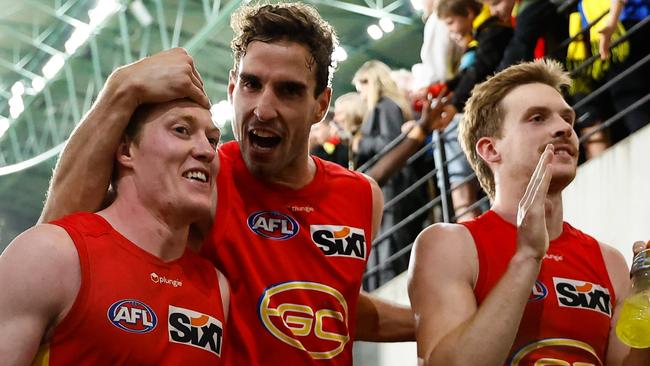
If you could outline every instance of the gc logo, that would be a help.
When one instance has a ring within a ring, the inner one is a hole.
[[[262,294],[259,304],[259,314],[264,327],[275,337],[285,343],[306,352],[314,359],[330,359],[341,353],[350,339],[348,331],[348,308],[345,299],[341,293],[332,287],[323,284],[312,282],[294,281],[277,285],[269,288]]]
[[[587,343],[571,339],[555,338],[545,339],[529,344],[517,351],[510,361],[509,366],[529,365],[540,366],[548,366],[552,365],[563,366],[602,366],[603,364],[594,349]]]

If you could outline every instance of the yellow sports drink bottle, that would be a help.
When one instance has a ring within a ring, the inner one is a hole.
[[[616,333],[619,339],[628,346],[635,348],[646,348],[650,347],[650,249],[645,249],[637,254],[634,258],[631,270],[633,285],[631,293],[625,300],[621,314],[616,327]]]

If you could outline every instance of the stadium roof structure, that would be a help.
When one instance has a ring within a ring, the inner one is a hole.
[[[229,25],[230,15],[240,6],[250,1],[240,0],[0,0],[0,152],[0,249],[18,233],[34,223],[41,209],[46,189],[56,157],[75,126],[94,101],[106,78],[116,67],[168,48],[178,46],[185,47],[193,57],[206,85],[206,89],[213,103],[226,99],[227,74],[233,63],[229,45],[232,35]],[[350,78],[361,64],[370,59],[379,59],[394,68],[408,68],[418,60],[422,36],[421,14],[409,0],[305,0],[317,8],[323,17],[335,27],[348,59],[341,61],[333,82],[335,97],[352,89]],[[366,30],[373,25],[378,29],[395,28],[378,40],[371,38]],[[228,123],[224,132],[228,136]]]

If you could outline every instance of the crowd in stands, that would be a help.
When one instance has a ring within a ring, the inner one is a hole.
[[[650,54],[650,26],[645,25],[650,11],[649,0],[520,0],[423,0],[424,31],[420,62],[410,70],[395,70],[378,60],[367,61],[356,73],[352,81],[358,92],[341,95],[333,105],[334,114],[313,127],[312,154],[356,170],[396,139],[404,137],[418,118],[422,101],[443,92],[449,92],[444,109],[450,123],[437,129],[443,142],[454,213],[453,221],[463,221],[477,216],[485,206],[474,205],[484,195],[475,179],[467,179],[473,172],[458,143],[457,130],[465,104],[474,86],[496,72],[516,63],[544,57],[560,60],[571,72],[575,83],[564,95],[577,112],[576,132],[583,138],[581,161],[596,157],[606,148],[646,125],[650,120],[650,101],[631,108],[633,104],[650,93],[650,64],[642,60]],[[382,269],[366,286],[373,289],[407,268],[408,255],[386,262],[394,253],[411,244],[424,225],[441,219],[435,210],[418,217],[408,216],[438,195],[443,182],[439,173],[437,179],[432,179],[385,209],[381,232],[390,232],[376,246],[369,267],[380,264]],[[385,202],[389,202],[435,168],[433,157],[440,145],[434,143],[429,151],[401,169],[382,184]],[[602,124],[619,112],[624,112],[619,123]],[[433,141],[429,135],[424,144]],[[406,218],[408,225],[399,225]]]

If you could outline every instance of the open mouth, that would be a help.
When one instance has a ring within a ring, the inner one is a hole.
[[[183,174],[183,177],[187,179],[194,180],[204,183],[208,182],[209,175],[206,173],[202,171],[198,170],[189,170]]]
[[[258,129],[254,129],[249,131],[248,136],[252,144],[258,147],[269,149],[276,147],[281,142],[282,138],[270,132]]]
[[[575,150],[569,146],[563,144],[561,145],[554,145],[554,155],[556,156],[560,156],[571,157],[575,156]]]

